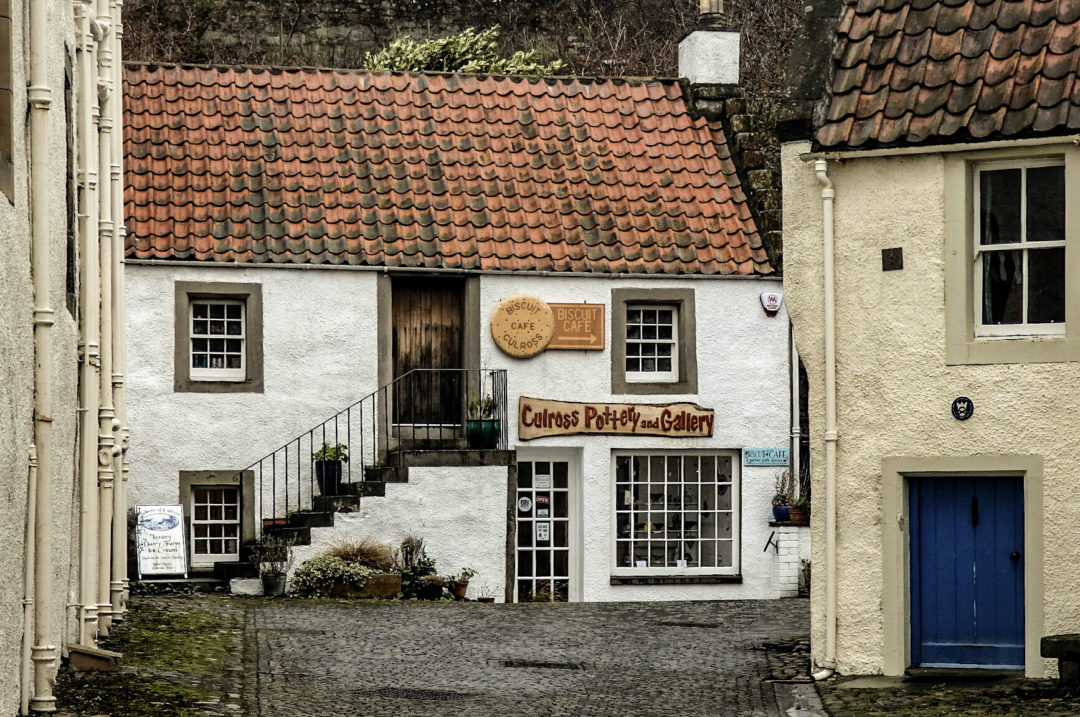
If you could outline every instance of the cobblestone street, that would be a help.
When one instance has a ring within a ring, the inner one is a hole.
[[[712,603],[506,605],[363,602],[250,601],[245,639],[245,713],[267,717],[283,715],[588,715],[780,715],[776,704],[763,643],[804,637],[809,629],[806,600]]]

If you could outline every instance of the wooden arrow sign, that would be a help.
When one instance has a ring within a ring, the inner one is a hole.
[[[605,346],[605,306],[601,304],[564,304],[550,303],[550,307],[554,313],[555,323],[554,334],[546,350],[603,350]]]

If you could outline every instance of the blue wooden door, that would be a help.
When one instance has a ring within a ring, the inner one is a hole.
[[[965,477],[913,479],[910,483],[910,549],[912,662],[913,666],[1018,668],[1024,665],[1023,522],[1022,481],[1018,478]]]

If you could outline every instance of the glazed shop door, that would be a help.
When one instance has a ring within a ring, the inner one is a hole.
[[[573,502],[576,498],[576,486],[570,471],[570,462],[563,460],[519,460],[517,471],[516,512],[516,570],[514,590],[514,602],[565,602],[578,599],[577,570],[578,542],[576,536],[577,524]]]
[[[1023,506],[1022,479],[1005,477],[912,478],[909,491],[912,664],[916,666],[1003,668],[1023,669],[1024,661]]]
[[[395,278],[392,282],[392,357],[395,382],[391,397],[395,424],[458,426],[462,423],[464,406],[462,366],[463,284],[460,280]]]

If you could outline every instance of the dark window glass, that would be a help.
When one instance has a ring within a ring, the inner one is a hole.
[[[1028,250],[1028,271],[1029,285],[1028,310],[1030,323],[1057,323],[1065,321],[1065,248]]]
[[[1027,170],[1027,241],[1063,241],[1065,237],[1065,186],[1063,166],[1031,168]],[[1034,276],[1028,276],[1034,283]]]
[[[980,240],[982,244],[994,244],[1020,242],[1020,233],[1021,169],[1006,169],[980,172]]]
[[[989,325],[1022,323],[1022,300],[1023,285],[1021,261],[1023,251],[995,251],[983,253],[983,323]]]

